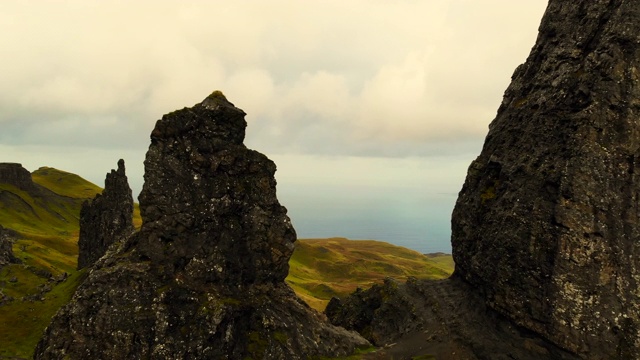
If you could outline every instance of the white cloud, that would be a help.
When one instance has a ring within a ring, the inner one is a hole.
[[[136,148],[144,152],[153,123],[165,113],[200,101],[215,88],[224,91],[232,102],[249,113],[248,143],[259,150],[271,153],[329,154],[339,156],[425,156],[439,152],[462,153],[478,148],[515,66],[523,61],[533,42],[545,1],[470,0],[398,1],[365,0],[308,2],[286,1],[185,2],[177,1],[75,1],[64,2],[6,1],[0,3],[0,32],[13,35],[0,37],[0,71],[4,74],[0,87],[0,122],[4,130],[0,140],[18,146],[25,143],[61,146],[85,146],[92,143],[101,148]]]

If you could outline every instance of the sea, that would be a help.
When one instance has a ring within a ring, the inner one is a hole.
[[[316,238],[342,237],[354,240],[377,240],[408,248],[423,253],[451,253],[450,232],[451,213],[457,197],[456,193],[421,193],[399,189],[376,189],[379,191],[360,191],[356,189],[340,191],[333,190],[325,193],[317,189],[306,191],[302,189],[296,190],[279,188],[279,200],[287,209],[299,239]]]

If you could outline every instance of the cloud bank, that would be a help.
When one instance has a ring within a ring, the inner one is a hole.
[[[85,1],[49,2],[7,1],[0,4],[0,47],[3,53],[0,67],[5,79],[0,85],[0,141],[6,144],[53,144],[100,147],[143,147],[155,120],[168,111],[195,103],[217,88],[248,113],[249,141],[267,152],[362,156],[421,156],[435,153],[469,151],[468,144],[477,144],[484,136],[515,66],[522,62],[533,42],[538,21],[546,2],[539,0],[513,2],[504,0],[376,1],[338,1],[304,2],[278,0],[269,2],[253,1],[217,2],[143,1]]]
[[[301,236],[371,236],[364,229],[373,222],[378,236],[380,227],[396,229],[416,242],[439,241],[434,251],[447,251],[449,215],[469,163],[477,154],[515,67],[524,61],[534,42],[546,0],[373,0],[273,1],[84,0],[52,1],[0,0],[0,73],[0,161],[21,162],[29,171],[45,165],[80,174],[99,185],[119,158],[125,158],[131,186],[136,195],[142,187],[143,159],[155,121],[165,113],[200,102],[213,90],[222,90],[231,101],[248,113],[247,145],[270,156],[278,165],[278,191]]]

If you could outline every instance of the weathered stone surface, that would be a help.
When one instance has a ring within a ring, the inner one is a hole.
[[[13,263],[20,263],[21,261],[15,257],[12,249],[13,241],[18,237],[17,233],[9,229],[6,229],[0,225],[0,269],[6,265]]]
[[[80,213],[80,228],[78,244],[79,249],[78,262],[78,269],[90,266],[104,254],[110,245],[120,238],[128,236],[134,231],[133,220],[133,197],[125,172],[124,160],[120,159],[118,163],[118,169],[107,174],[105,181],[105,186],[102,194],[98,194],[94,199],[83,203]]]
[[[457,276],[477,288],[489,306],[523,326],[588,359],[640,359],[640,296],[637,290],[640,284],[640,211],[638,207],[640,183],[640,7],[636,1],[551,0],[540,27],[539,37],[526,63],[516,69],[480,155],[471,165],[452,217],[452,244]]]
[[[338,356],[345,355],[369,343],[356,333],[335,327],[297,298],[284,281],[296,236],[285,209],[276,199],[275,164],[263,155],[244,146],[245,113],[226,100],[221,92],[214,92],[200,104],[168,114],[156,123],[145,163],[145,184],[139,198],[143,224],[139,232],[109,248],[108,252],[92,267],[87,279],[79,288],[69,304],[58,312],[36,349],[35,359],[65,358],[154,359],[298,359],[316,356]]]
[[[145,183],[139,198],[144,224],[136,246],[142,257],[164,265],[169,272],[184,270],[201,281],[235,284],[282,282],[288,273],[288,260],[293,252],[296,235],[284,208],[279,203],[276,196],[275,164],[261,153],[248,149],[243,145],[246,123],[243,112],[222,97],[210,96],[198,105],[171,113],[158,122],[151,135],[151,143],[145,162]]]

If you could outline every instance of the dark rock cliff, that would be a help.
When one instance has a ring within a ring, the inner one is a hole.
[[[640,7],[637,1],[551,0],[540,27],[538,39],[526,63],[516,69],[480,155],[471,165],[452,217],[452,242],[457,276],[477,288],[489,306],[517,323],[588,359],[639,359],[640,355],[640,226],[639,194],[640,184]]]
[[[38,190],[32,180],[31,173],[20,164],[18,163],[0,163],[0,183],[12,185],[22,190],[30,192],[37,192]]]
[[[284,282],[296,235],[284,208],[276,199],[275,164],[263,155],[244,146],[245,113],[226,100],[221,92],[214,92],[201,103],[166,115],[156,123],[145,162],[145,183],[139,199],[143,223],[140,231],[113,246],[91,269],[86,280],[78,289],[69,304],[61,309],[48,327],[35,352],[35,359],[82,358],[136,359],[142,358],[161,359],[297,359],[318,356],[343,356],[368,343],[357,334],[331,325],[320,315],[304,304]]]
[[[134,231],[133,220],[133,199],[126,175],[124,162],[121,158],[118,162],[118,170],[112,170],[106,175],[104,191],[92,200],[83,202],[80,214],[80,229],[78,243],[79,250],[78,261],[78,269],[90,266],[97,260],[104,255],[110,245],[118,239],[129,235]]]

